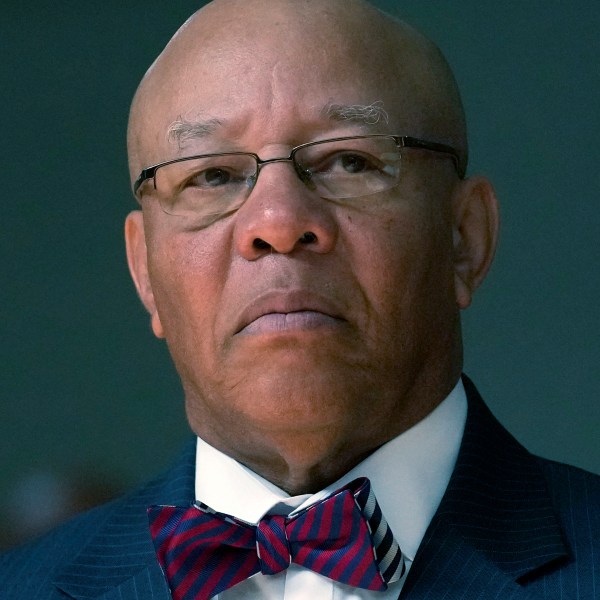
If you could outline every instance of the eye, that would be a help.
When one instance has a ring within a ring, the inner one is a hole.
[[[212,167],[196,173],[188,179],[188,185],[204,188],[212,188],[222,186],[233,182],[235,179],[234,175],[226,169],[218,167]]]
[[[194,192],[224,192],[231,193],[243,186],[248,186],[248,180],[256,171],[256,164],[253,156],[240,153],[235,154],[212,156],[208,155],[193,158],[189,161],[182,161],[174,164],[172,172],[174,181],[179,181],[178,189]]]
[[[342,177],[350,175],[365,175],[382,171],[385,166],[373,156],[367,153],[358,152],[354,150],[342,150],[330,154],[326,156],[321,157],[316,164],[311,165],[310,169],[311,173],[324,175]]]
[[[365,156],[347,153],[348,154],[342,154],[338,157],[338,161],[343,170],[349,173],[360,173],[372,168]],[[335,161],[332,162],[335,166]]]

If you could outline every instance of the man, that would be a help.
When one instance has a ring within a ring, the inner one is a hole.
[[[359,0],[216,0],[195,14],[178,32],[144,78],[133,101],[128,136],[132,184],[142,210],[130,214],[125,225],[129,266],[156,335],[166,340],[183,383],[188,419],[198,438],[169,473],[136,493],[89,513],[2,560],[2,598],[210,598],[464,598],[597,598],[600,578],[600,488],[598,477],[531,456],[491,417],[470,380],[461,377],[462,353],[459,311],[468,307],[493,258],[498,226],[496,199],[487,179],[465,177],[467,146],[463,110],[453,77],[438,50],[418,33]],[[217,522],[234,536],[251,536],[242,558],[254,566],[237,582],[242,563],[225,562],[223,544],[189,545],[192,534]],[[339,523],[318,510],[334,510],[328,498],[349,500],[348,514],[370,550],[357,552],[351,535],[338,547],[328,536]],[[265,539],[284,546],[284,566],[271,569]],[[314,529],[329,530],[316,559],[305,560]],[[316,523],[305,539],[295,541],[295,523]],[[368,583],[356,580],[357,565],[349,557],[374,576]],[[376,515],[374,492],[384,520]]]

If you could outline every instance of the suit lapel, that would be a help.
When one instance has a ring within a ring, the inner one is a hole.
[[[568,555],[546,486],[537,462],[494,418],[482,401],[472,382],[463,376],[469,404],[467,422],[456,466],[443,499],[426,533],[404,587],[401,598],[429,598],[442,597],[447,600],[485,598],[529,598],[527,588],[522,585],[540,569],[555,561],[563,561]]]
[[[499,568],[497,564],[488,559],[485,554],[463,538],[458,531],[449,529],[444,532],[436,532],[433,538],[416,559],[399,598],[413,600],[417,599],[428,600],[436,599],[453,600],[487,600],[492,598],[506,600],[533,600],[535,597]]]
[[[88,599],[117,600],[167,600],[171,598],[163,574],[158,564],[149,530],[146,510],[151,504],[185,505],[191,503],[194,498],[195,440],[185,448],[183,456],[167,474],[138,491],[116,502],[108,517],[74,561],[59,572],[52,583],[70,597],[79,600]]]

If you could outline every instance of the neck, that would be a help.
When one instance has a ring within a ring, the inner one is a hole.
[[[215,430],[196,430],[199,436],[208,443],[291,495],[313,494],[332,484],[384,444],[402,433],[423,419],[442,402],[451,391],[459,377],[458,373],[439,395],[418,410],[405,411],[405,420],[401,422],[379,422],[378,435],[373,435],[374,429],[365,423],[354,428],[350,436],[348,432],[338,431],[332,426],[310,431],[299,431],[292,428],[276,431],[245,432],[241,437],[245,444],[231,444],[231,437],[219,436]]]
[[[403,374],[402,381],[393,374],[387,384],[372,390],[362,387],[358,390],[346,389],[333,391],[328,388],[305,403],[302,394],[293,399],[285,397],[271,403],[277,406],[274,418],[268,413],[266,419],[254,400],[244,402],[243,407],[252,406],[253,410],[238,414],[227,411],[222,415],[206,409],[207,403],[189,388],[185,389],[188,420],[196,434],[208,443],[291,495],[312,494],[333,483],[384,444],[401,434],[423,419],[439,405],[453,389],[460,376],[462,365],[460,337],[455,337],[454,352],[446,352],[440,361],[427,361],[428,368],[415,373],[412,379]],[[229,406],[226,402],[212,402],[210,406]]]

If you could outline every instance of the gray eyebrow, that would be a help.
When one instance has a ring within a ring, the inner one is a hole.
[[[195,139],[201,139],[213,133],[218,127],[222,126],[222,122],[218,119],[214,118],[196,121],[190,121],[180,116],[168,127],[167,132],[168,140],[176,143],[180,149],[184,146],[187,141]]]
[[[388,114],[384,109],[384,105],[382,101],[377,101],[367,105],[354,105],[332,104],[327,106],[325,112],[328,118],[341,121],[358,121],[368,125],[373,125],[382,122],[386,124],[390,121]]]
[[[328,104],[323,111],[327,118],[338,121],[357,121],[367,125],[372,125],[382,122],[387,124],[389,120],[388,114],[384,109],[382,101],[377,101],[367,105]],[[177,144],[180,150],[189,140],[201,139],[210,135],[218,128],[224,124],[218,118],[211,118],[204,120],[188,120],[180,115],[167,129],[168,140]]]

